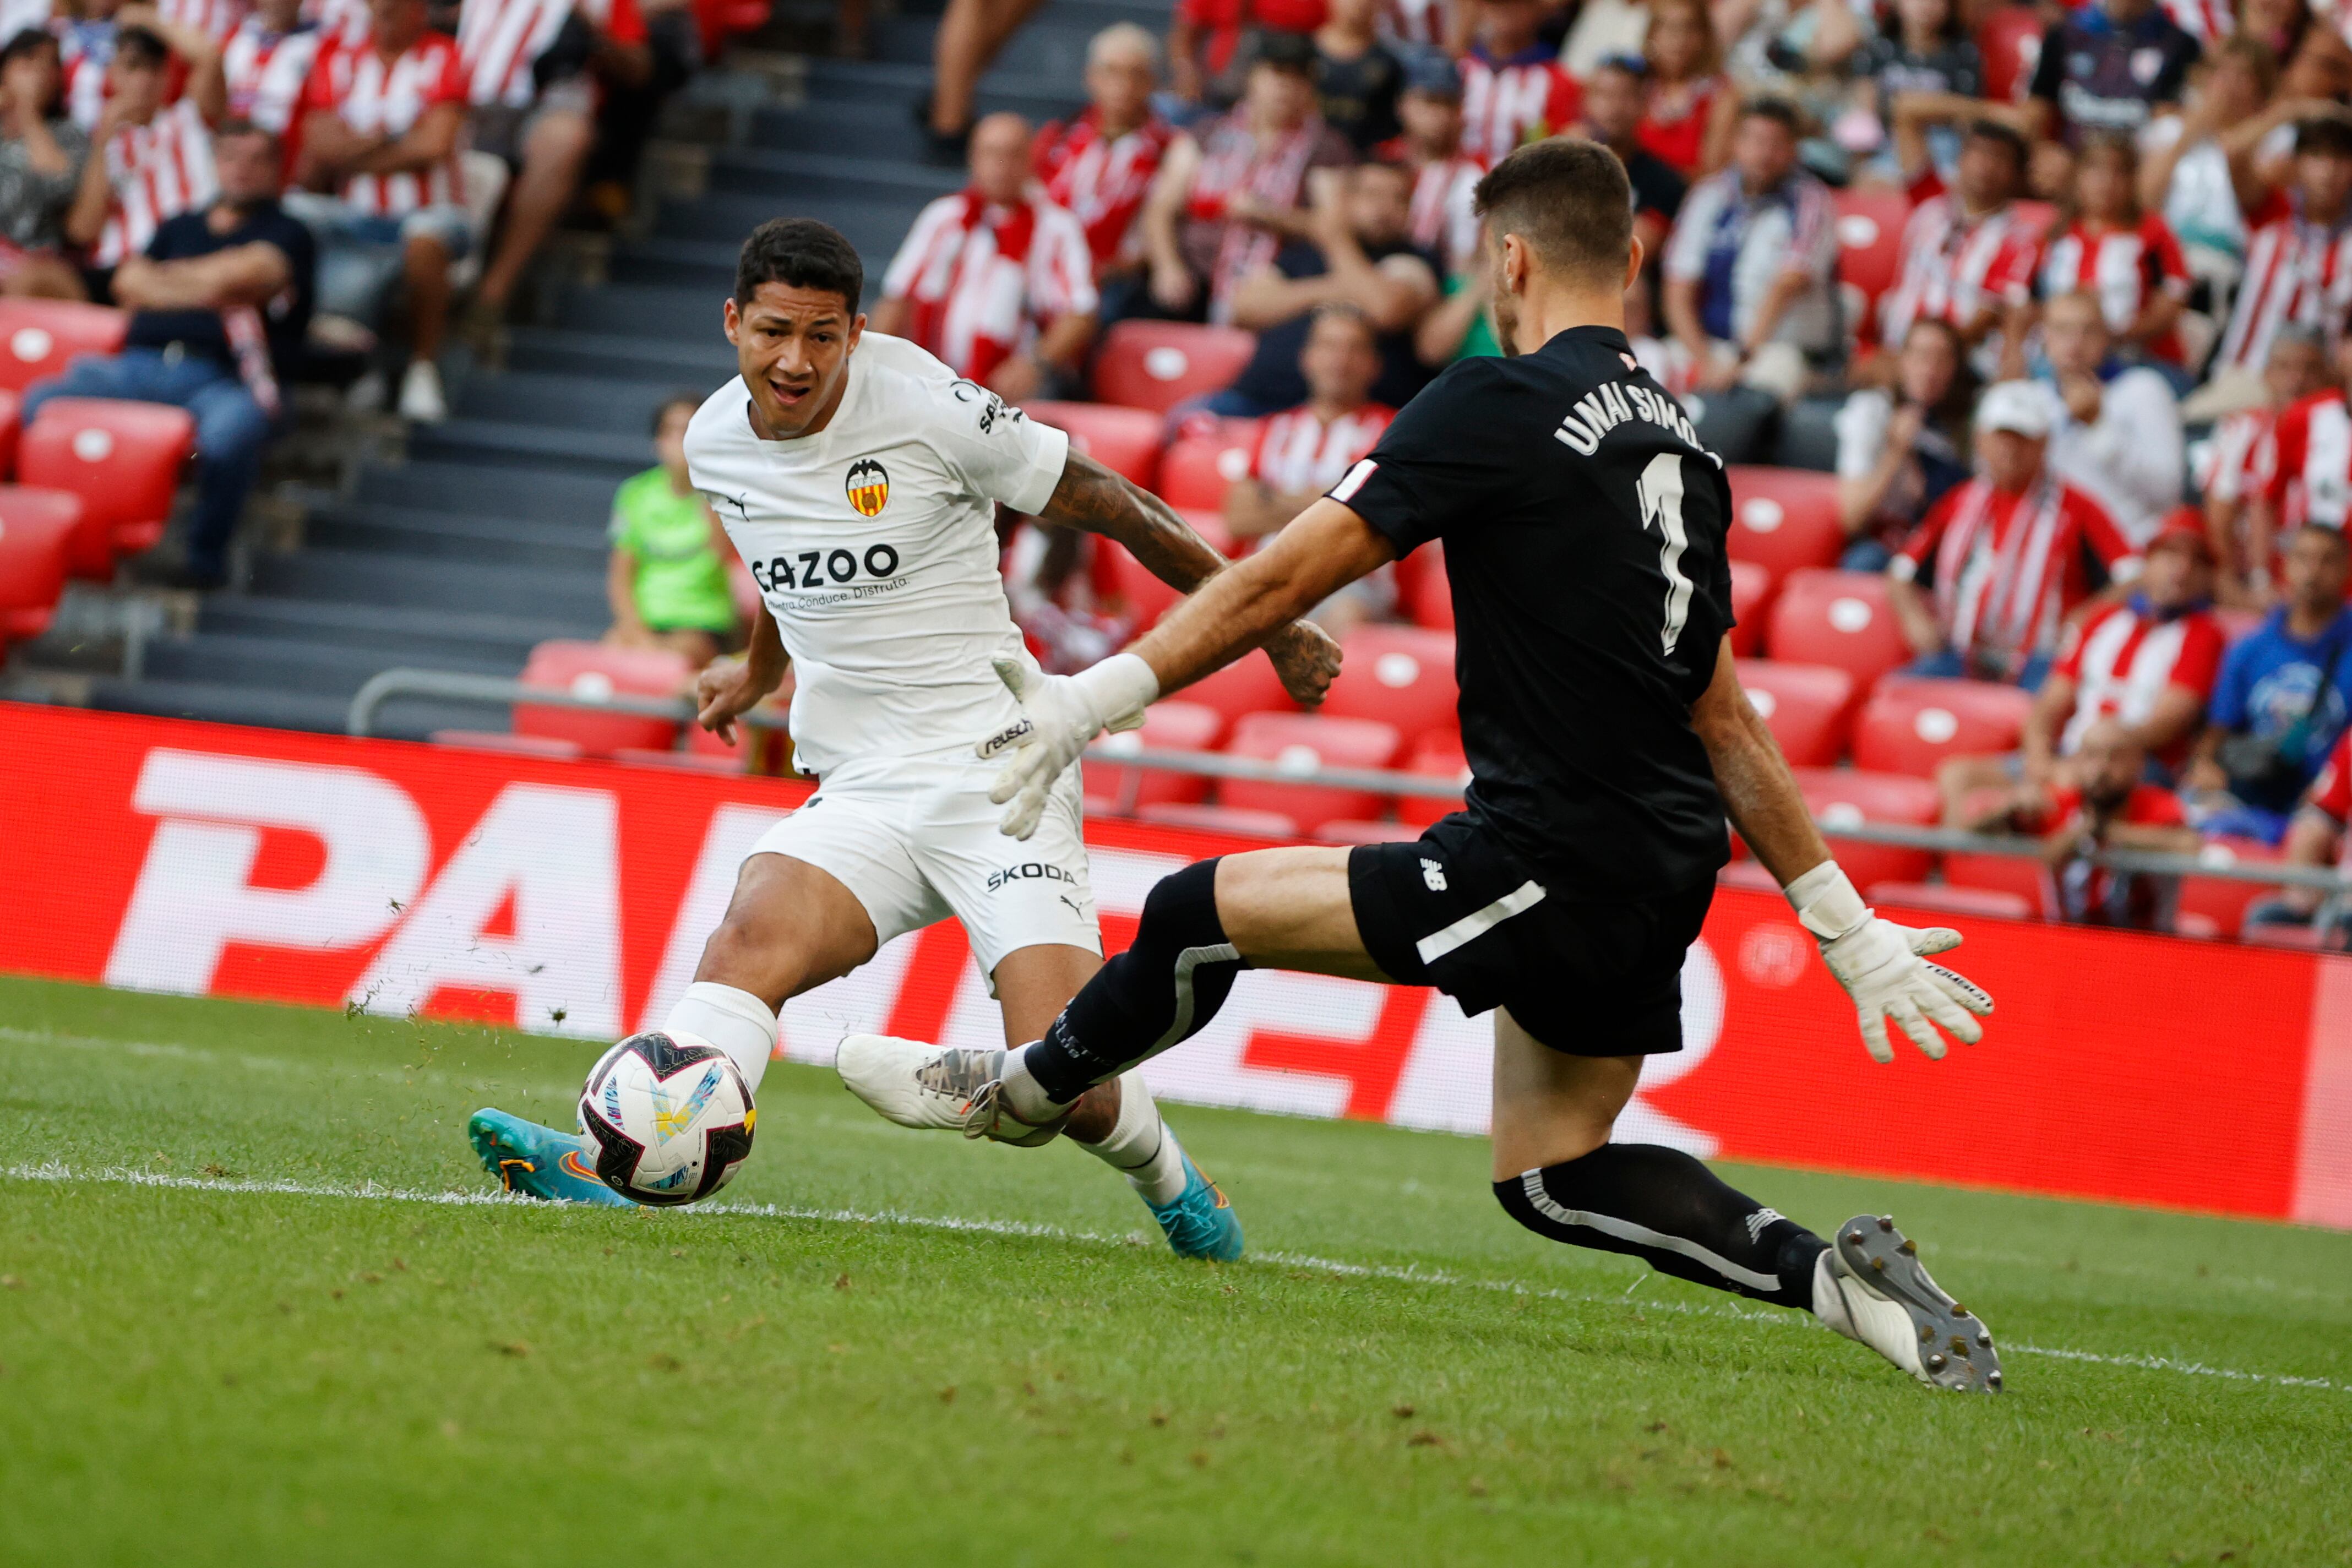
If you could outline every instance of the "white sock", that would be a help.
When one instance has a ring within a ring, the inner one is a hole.
[[[661,1028],[675,1036],[689,1036],[723,1050],[735,1063],[755,1094],[778,1039],[776,1015],[759,998],[740,989],[717,983],[694,982],[669,1012]]]
[[[1026,1069],[1024,1060],[1029,1045],[1008,1050],[1002,1071],[1003,1096],[1014,1116],[1024,1121],[1041,1125],[1066,1112],[1073,1102],[1057,1102],[1050,1099]]]
[[[1130,1184],[1150,1203],[1165,1205],[1182,1194],[1186,1182],[1181,1146],[1160,1117],[1139,1070],[1132,1069],[1119,1077],[1120,1111],[1113,1130],[1102,1142],[1077,1145],[1128,1176]]]

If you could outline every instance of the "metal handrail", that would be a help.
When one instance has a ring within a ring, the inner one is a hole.
[[[383,703],[395,697],[423,697],[507,704],[523,702],[693,721],[695,708],[686,700],[615,694],[597,697],[499,678],[396,668],[373,676],[355,695],[347,716],[348,733],[366,737]],[[1458,800],[1463,787],[1460,782],[1387,770],[1316,767],[1307,769],[1218,753],[1124,748],[1124,737],[1114,737],[1087,748],[1087,758],[1097,763],[1238,781],[1337,788],[1428,799]],[[2332,869],[2109,847],[2086,857],[2095,864],[2112,870],[2244,881],[2269,887],[2294,885],[2336,893],[2352,891],[2352,879]],[[2042,846],[2036,839],[1898,824],[1816,819],[1816,826],[1825,838],[1900,847],[2040,858]],[[782,729],[785,715],[754,711],[737,721],[757,728]]]

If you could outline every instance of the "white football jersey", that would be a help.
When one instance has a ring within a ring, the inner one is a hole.
[[[959,755],[1019,719],[1019,709],[991,667],[1002,656],[1036,668],[1012,618],[999,568],[994,502],[1033,514],[1044,509],[1062,477],[1069,444],[1063,432],[1035,423],[909,342],[867,331],[850,358],[843,399],[824,430],[795,440],[763,441],[751,431],[744,384],[731,378],[693,416],[684,443],[691,479],[710,501],[753,575],[796,668],[791,730],[800,767],[817,774],[861,759]]]

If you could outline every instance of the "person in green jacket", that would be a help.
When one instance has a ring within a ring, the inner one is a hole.
[[[653,434],[660,464],[625,481],[615,494],[611,521],[607,590],[614,623],[604,640],[621,646],[666,647],[685,654],[698,669],[716,657],[735,637],[737,619],[726,563],[732,549],[719,521],[688,477],[684,450],[685,431],[702,400],[697,395],[680,394],[667,400],[656,413]]]

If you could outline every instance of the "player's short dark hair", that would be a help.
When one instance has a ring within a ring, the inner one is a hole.
[[[861,258],[845,237],[829,225],[809,218],[774,218],[762,223],[748,237],[740,252],[734,296],[739,309],[749,308],[761,285],[777,282],[790,287],[840,293],[849,312],[856,314],[862,296],[864,277]]]
[[[1767,96],[1747,100],[1741,104],[1739,114],[1740,119],[1758,118],[1767,120],[1780,126],[1793,139],[1801,139],[1804,121],[1796,106],[1785,99]]]
[[[1997,142],[2011,154],[2013,168],[2021,175],[2027,170],[2031,153],[2024,137],[2012,126],[1999,121],[1989,119],[1977,119],[1969,125],[1967,134],[1969,138]]]
[[[703,394],[689,390],[680,389],[663,398],[654,410],[649,424],[649,435],[657,437],[663,426],[671,411],[682,406],[691,411],[698,410],[705,398]]]
[[[170,47],[159,35],[144,27],[131,27],[118,32],[114,47],[114,58],[133,68],[162,69],[167,66],[171,57]]]
[[[2352,158],[2352,124],[2336,116],[2322,115],[2303,120],[2297,124],[2294,149],[2296,155],[2315,154],[2342,158]]]
[[[1633,203],[1628,175],[1616,154],[1598,142],[1562,135],[1530,143],[1513,151],[1481,179],[1475,192],[1475,210],[1499,241],[1505,233],[1517,234],[1549,271],[1564,276],[1613,282],[1622,277],[1631,253]]]

